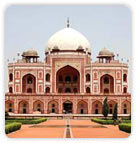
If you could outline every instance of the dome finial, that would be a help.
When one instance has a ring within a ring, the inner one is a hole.
[[[71,27],[70,26],[69,21],[69,16],[67,19],[67,28]]]

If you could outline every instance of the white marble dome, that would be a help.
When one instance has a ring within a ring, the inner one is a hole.
[[[82,49],[83,47],[84,51],[89,51],[90,53],[90,44],[84,35],[83,35],[79,32],[72,28],[66,27],[68,28],[65,28],[57,32],[52,36],[51,37],[48,42],[46,46],[45,52],[52,51],[53,49],[66,50],[76,50],[79,49],[77,48]]]

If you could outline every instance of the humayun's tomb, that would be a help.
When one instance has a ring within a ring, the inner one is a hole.
[[[109,114],[113,113],[114,104],[118,103],[118,113],[124,115],[129,115],[131,111],[131,95],[128,91],[128,64],[123,62],[116,58],[114,53],[105,48],[100,51],[95,62],[91,62],[91,51],[89,42],[82,34],[75,30],[69,27],[69,23],[67,23],[67,27],[54,34],[47,43],[45,51],[45,61],[43,62],[39,61],[39,57],[38,52],[32,49],[26,51],[22,53],[22,59],[17,60],[12,63],[8,63],[8,75],[9,79],[8,84],[8,91],[5,96],[5,106],[6,111],[15,114],[34,114],[57,114],[86,114],[91,115],[102,114],[102,108],[104,100],[107,96],[109,109]]]

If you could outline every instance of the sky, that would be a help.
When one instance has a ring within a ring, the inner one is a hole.
[[[4,21],[5,26],[4,33],[5,43],[4,47],[5,59],[5,92],[7,89],[7,68],[8,60],[13,63],[13,58],[17,59],[22,57],[17,57],[17,53],[23,54],[22,52],[32,48],[38,51],[38,53],[40,56],[40,60],[43,61],[45,57],[45,48],[48,41],[51,36],[56,32],[66,27],[67,18],[69,17],[70,21],[70,27],[80,32],[87,38],[90,43],[91,47],[92,61],[95,61],[99,51],[105,47],[116,54],[119,54],[119,59],[123,58],[123,61],[126,62],[129,60],[129,65],[131,70],[131,51],[132,47],[131,32],[132,23],[131,18],[131,12],[129,8],[123,5],[10,5],[5,11],[5,17]]]

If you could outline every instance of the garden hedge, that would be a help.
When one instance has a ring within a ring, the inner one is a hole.
[[[12,132],[20,129],[22,124],[20,123],[14,123],[16,122],[5,125],[5,130],[6,134],[8,134]]]
[[[131,133],[131,123],[123,123],[119,124],[119,129],[128,133]]]
[[[114,121],[109,119],[108,120],[104,119],[95,118],[91,119],[93,121],[101,124],[110,125],[114,123]]]
[[[6,124],[9,123],[18,122],[24,124],[36,124],[46,121],[46,118],[42,118],[32,119],[24,119],[18,118],[20,119],[15,119],[11,120],[13,119],[6,120],[5,124],[6,122]]]

